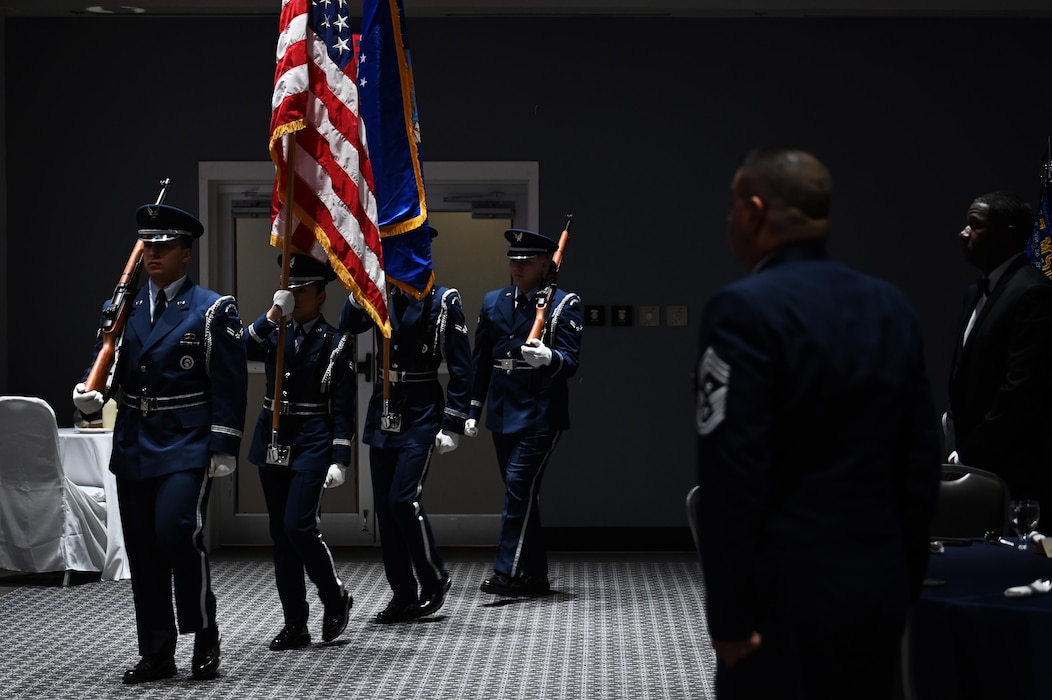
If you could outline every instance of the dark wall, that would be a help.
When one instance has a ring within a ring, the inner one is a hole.
[[[850,264],[900,285],[915,303],[926,332],[929,365],[941,410],[962,287],[977,274],[963,265],[955,239],[971,199],[991,189],[1011,189],[1035,200],[1052,110],[1044,67],[1052,21],[914,19],[746,20],[416,20],[409,18],[426,160],[538,160],[543,230],[556,235],[568,211],[577,217],[561,280],[590,304],[689,305],[689,327],[587,328],[579,380],[572,388],[574,428],[566,433],[545,479],[546,526],[658,526],[683,524],[682,497],[693,482],[694,422],[689,383],[700,311],[712,291],[741,274],[732,263],[724,233],[728,183],[740,154],[761,141],[791,142],[813,150],[830,165],[834,178],[832,253]],[[174,178],[167,202],[196,210],[198,161],[266,160],[276,19],[49,19],[49,35],[64,37],[63,52],[40,52],[37,21],[9,18],[6,24],[7,71],[8,318],[10,392],[42,395],[69,423],[69,392],[87,363],[100,301],[109,295],[133,242],[134,209],[155,197],[158,177]]]

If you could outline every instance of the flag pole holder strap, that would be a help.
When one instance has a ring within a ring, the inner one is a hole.
[[[283,445],[275,443],[271,443],[267,448],[266,465],[286,467],[290,466],[291,447],[287,445]]]

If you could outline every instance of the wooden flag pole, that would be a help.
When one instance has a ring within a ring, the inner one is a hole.
[[[400,432],[400,415],[394,415],[390,411],[391,336],[384,335],[382,343],[383,347],[382,378],[382,384],[383,396],[381,418],[381,429],[387,432]],[[388,284],[386,302],[389,319],[391,315],[392,303],[392,289]]]
[[[285,205],[286,213],[282,235],[282,258],[280,288],[285,291],[288,287],[292,228],[292,212],[295,176],[296,131],[286,135],[286,172]],[[286,317],[282,315],[279,325],[274,381],[274,391],[272,407],[272,429],[271,452],[275,452],[278,447],[278,431],[280,423],[283,369],[285,349]],[[287,452],[285,457],[287,465]]]

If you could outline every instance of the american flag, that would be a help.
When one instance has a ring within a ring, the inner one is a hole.
[[[280,18],[271,126],[270,153],[277,167],[272,204],[271,244],[280,247],[288,224],[292,225],[290,243],[293,249],[328,262],[387,336],[391,330],[384,298],[385,275],[364,123],[360,118],[352,40],[346,0],[283,0]],[[286,202],[289,173],[287,148],[295,140],[293,192],[291,206]]]

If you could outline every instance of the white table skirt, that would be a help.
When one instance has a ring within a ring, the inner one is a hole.
[[[78,485],[102,488],[105,494],[107,519],[106,528],[107,538],[105,560],[102,576],[103,580],[130,579],[130,570],[124,548],[123,532],[119,508],[115,476],[110,472],[109,467],[113,436],[112,432],[81,433],[72,428],[59,428],[59,442],[60,454],[66,477]]]

